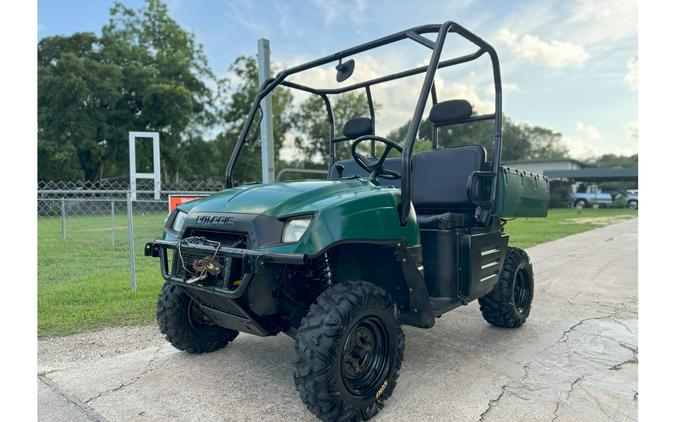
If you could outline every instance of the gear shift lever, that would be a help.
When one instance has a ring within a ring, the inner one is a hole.
[[[335,167],[335,168],[337,172],[338,179],[341,179],[345,168],[344,167],[342,164],[337,164]]]

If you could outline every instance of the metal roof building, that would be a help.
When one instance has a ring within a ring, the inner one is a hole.
[[[628,168],[607,168],[587,167],[574,170],[545,170],[543,175],[551,179],[565,179],[569,181],[583,180],[586,181],[627,181],[638,180],[638,167]]]

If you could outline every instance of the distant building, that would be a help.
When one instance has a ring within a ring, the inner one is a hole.
[[[590,165],[574,159],[543,159],[541,160],[533,160],[511,161],[503,162],[504,166],[543,175],[547,177],[552,181],[556,181],[572,183],[581,181],[592,182],[615,181],[638,181],[638,167],[626,168],[599,168],[594,165]]]
[[[539,160],[533,160],[511,161],[503,162],[503,165],[509,167],[524,171],[530,172],[543,175],[548,171],[557,170],[578,170],[583,168],[592,167],[580,161],[572,159],[543,159]]]

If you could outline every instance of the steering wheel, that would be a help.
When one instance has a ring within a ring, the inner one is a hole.
[[[402,178],[399,172],[384,168],[384,162],[392,149],[396,149],[399,153],[403,154],[403,148],[397,143],[389,139],[373,135],[364,135],[358,138],[352,143],[351,152],[352,156],[358,165],[370,173],[371,178],[380,177],[384,179],[394,180]],[[369,140],[384,143],[386,147],[381,157],[373,164],[370,160],[357,152],[357,146],[361,143]]]

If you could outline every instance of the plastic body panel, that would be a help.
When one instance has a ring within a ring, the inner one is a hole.
[[[459,240],[459,264],[458,271],[460,283],[460,296],[465,303],[482,296],[492,290],[498,280],[506,255],[509,236],[497,231],[462,234]]]
[[[227,221],[232,227],[249,222],[246,216],[265,216],[279,221],[282,228],[285,221],[296,216],[313,216],[312,221],[301,239],[294,243],[281,243],[280,232],[277,242],[256,246],[256,242],[251,242],[254,249],[274,253],[296,253],[314,256],[338,243],[367,243],[389,241],[403,241],[407,247],[420,245],[416,214],[411,210],[405,227],[400,225],[398,209],[401,199],[400,189],[380,186],[364,178],[355,178],[332,181],[305,181],[246,186],[234,188],[182,205],[179,209],[189,213],[183,231],[198,228],[202,229],[227,230],[224,226],[200,224],[197,217],[202,215],[232,217]],[[240,229],[252,236],[253,222],[248,223],[250,229]]]
[[[507,249],[508,237],[499,230],[490,231],[486,229],[460,229],[444,230],[422,229],[421,235],[424,258],[424,270],[425,280],[430,297],[457,301],[467,303],[489,292],[497,282],[505,257]]]
[[[429,296],[434,297],[438,297],[457,298],[458,291],[457,270],[457,230],[433,230],[421,229],[421,237],[423,252],[424,274]]]
[[[548,208],[550,197],[550,189],[548,179],[540,175],[506,167],[501,167],[498,177],[497,185],[496,206],[496,210],[495,214],[500,217],[546,217],[548,212]]]

